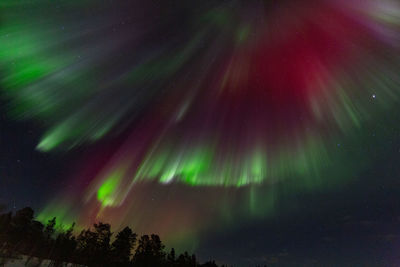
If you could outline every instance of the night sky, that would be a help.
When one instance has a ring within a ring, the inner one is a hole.
[[[54,216],[65,226],[77,221],[78,229],[98,221],[109,222],[115,230],[129,224],[138,234],[157,233],[167,246],[196,253],[203,260],[214,259],[218,262],[246,266],[261,264],[279,266],[400,266],[400,126],[400,3],[394,0],[239,1],[235,0],[179,1],[175,0],[153,1],[20,1],[6,0],[0,4],[0,203],[13,210],[28,206],[34,207],[38,220],[45,222]]]

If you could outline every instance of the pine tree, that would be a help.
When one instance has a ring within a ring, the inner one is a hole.
[[[125,266],[129,265],[130,259],[132,254],[132,250],[136,242],[136,237],[138,236],[134,233],[132,231],[129,227],[126,227],[118,233],[114,242],[112,243],[111,248],[111,252],[113,263],[113,265],[118,266]]]

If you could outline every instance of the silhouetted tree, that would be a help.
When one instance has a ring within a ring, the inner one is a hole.
[[[75,237],[73,235],[73,231],[75,224],[74,222],[67,231],[59,233],[56,238],[54,242],[54,246],[52,248],[51,252],[48,257],[52,260],[51,265],[53,266],[57,266],[64,262],[80,262],[80,259],[75,258],[75,254],[77,246],[77,242]]]
[[[100,223],[94,225],[94,231],[91,231],[91,229],[83,230],[80,234],[77,239],[78,253],[78,257],[83,260],[83,264],[91,266],[109,266],[110,254],[110,240],[112,235],[109,224],[105,224],[100,222]]]
[[[110,224],[106,224],[99,222],[101,223],[95,224],[94,225],[94,229],[97,236],[95,251],[95,257],[94,261],[96,262],[96,266],[110,266],[109,263],[111,252],[110,242],[112,234],[111,232],[111,228]]]
[[[77,240],[77,257],[81,262],[83,264],[91,266],[94,266],[95,263],[93,261],[95,254],[97,243],[97,235],[94,231],[93,233],[90,229],[82,230],[81,233],[78,235]]]
[[[139,239],[139,243],[133,258],[133,262],[134,266],[143,267],[162,266],[166,264],[164,246],[161,241],[158,235],[151,234],[151,237],[144,235]]]
[[[32,220],[31,225],[29,228],[27,237],[25,236],[23,244],[23,248],[25,248],[21,251],[28,256],[27,263],[35,256],[40,256],[41,252],[45,242],[46,242],[45,236],[43,234],[44,225],[38,221]]]
[[[47,240],[51,239],[51,238],[55,231],[56,221],[56,217],[53,217],[53,219],[49,220],[44,230],[44,235]]]
[[[44,229],[42,239],[40,243],[40,248],[38,248],[34,254],[34,256],[41,258],[49,258],[49,255],[53,252],[55,245],[55,241],[53,238],[54,233],[55,235],[56,217],[52,218],[54,219],[49,220]]]
[[[193,255],[190,256],[186,250],[184,253],[179,255],[176,266],[183,267],[196,267],[197,265],[196,257]]]
[[[167,255],[167,264],[170,266],[175,266],[177,265],[176,260],[176,256],[174,248],[171,248],[170,252]]]
[[[7,235],[7,239],[4,253],[9,256],[13,256],[16,252],[20,251],[22,252],[26,252],[27,243],[30,241],[28,237],[30,236],[31,225],[33,218],[35,212],[31,208],[27,207],[17,211],[15,215],[11,218],[10,227]]]
[[[43,259],[51,259],[50,266],[56,267],[61,266],[66,262],[93,267],[112,266],[131,267],[218,267],[213,260],[202,265],[198,264],[195,256],[185,252],[177,257],[173,247],[168,254],[164,252],[165,247],[161,241],[159,236],[154,234],[141,236],[135,251],[132,253],[136,243],[137,235],[127,226],[117,234],[114,241],[110,244],[112,235],[111,226],[101,222],[94,224],[93,228],[82,230],[76,238],[73,233],[75,223],[67,231],[56,231],[56,218],[49,220],[45,227],[41,222],[34,220],[34,211],[28,207],[17,211],[13,216],[12,212],[0,214],[0,246],[1,260],[23,254],[28,256],[26,264],[34,257],[39,258],[39,266]],[[4,265],[4,260],[0,264]]]
[[[118,266],[129,266],[130,262],[130,259],[132,255],[132,249],[134,248],[136,241],[137,235],[134,233],[132,231],[129,227],[126,227],[118,233],[115,240],[114,241],[111,246],[111,253],[112,257],[113,265]]]

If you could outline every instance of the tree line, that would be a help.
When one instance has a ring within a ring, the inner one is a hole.
[[[195,255],[191,255],[187,252],[177,255],[173,248],[167,252],[159,236],[154,234],[139,236],[126,226],[113,237],[110,224],[100,222],[94,224],[92,228],[81,230],[78,235],[74,234],[74,224],[66,230],[56,230],[56,218],[49,220],[46,225],[34,219],[34,212],[32,208],[26,207],[14,213],[10,212],[0,214],[0,254],[2,261],[0,265],[4,264],[7,259],[19,257],[21,255],[27,256],[26,265],[35,258],[40,259],[38,266],[45,260],[50,260],[50,266],[61,266],[65,263],[88,266],[156,267],[219,267],[213,260],[202,264],[198,262]]]

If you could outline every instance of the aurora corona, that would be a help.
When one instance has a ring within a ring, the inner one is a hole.
[[[90,1],[20,1],[4,0],[0,5],[0,63],[2,94],[9,102],[9,116],[18,119],[32,119],[43,125],[43,135],[36,148],[44,153],[63,153],[84,147],[86,151],[81,160],[81,171],[72,175],[72,182],[79,190],[60,192],[40,216],[43,220],[55,213],[67,223],[77,220],[82,225],[96,219],[112,220],[117,226],[128,222],[139,229],[160,229],[160,224],[151,219],[157,214],[162,218],[164,233],[191,235],[205,228],[208,220],[222,220],[239,213],[267,216],[278,196],[274,188],[281,186],[295,190],[306,190],[342,183],[347,177],[336,177],[332,166],[348,167],[352,158],[364,159],[365,155],[356,155],[339,150],[337,143],[350,142],[356,145],[364,140],[361,136],[364,127],[374,120],[385,116],[399,101],[400,4],[393,0],[356,0],[273,1],[186,1],[180,4],[168,5],[162,1],[130,1],[126,3],[113,3]],[[193,206],[202,207],[218,218],[208,218],[202,221],[191,211],[192,207],[166,192],[170,189],[191,199]],[[141,204],[150,191],[159,191],[164,197],[152,206],[152,214],[140,215]],[[187,216],[177,227],[172,220],[183,215]],[[198,201],[202,193],[209,196]],[[137,214],[133,220],[129,213]]]

